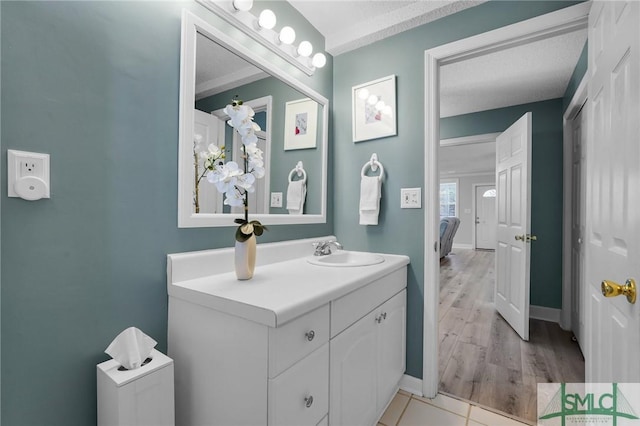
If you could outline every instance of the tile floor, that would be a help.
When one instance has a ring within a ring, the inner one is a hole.
[[[496,413],[468,402],[456,399],[447,395],[439,394],[433,399],[425,398],[399,390],[380,420],[377,426],[528,426],[528,424]]]

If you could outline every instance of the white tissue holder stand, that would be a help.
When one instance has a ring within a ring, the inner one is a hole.
[[[145,425],[164,426],[175,426],[174,389],[174,367],[172,359],[158,351],[153,349],[150,355],[151,361],[139,368],[131,370],[119,370],[120,364],[112,359],[97,365],[97,426],[141,426]]]

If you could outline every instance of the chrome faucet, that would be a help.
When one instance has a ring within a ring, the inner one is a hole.
[[[334,240],[329,240],[327,241],[321,241],[313,244],[314,248],[315,246],[314,256],[320,256],[329,255],[332,253],[331,249],[331,245],[334,245],[337,250],[342,250],[343,246],[338,242]]]

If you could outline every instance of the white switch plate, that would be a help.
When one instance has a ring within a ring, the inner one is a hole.
[[[401,188],[401,208],[421,208],[421,188]]]
[[[283,193],[281,192],[272,192],[271,195],[271,200],[270,207],[282,207]]]
[[[19,179],[27,177],[34,177],[42,180],[47,188],[41,198],[50,198],[50,170],[49,172],[50,159],[49,154],[36,153],[14,150],[9,149],[7,158],[8,186],[8,197],[21,197],[16,193],[15,184]]]

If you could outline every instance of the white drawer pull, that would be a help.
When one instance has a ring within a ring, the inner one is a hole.
[[[309,408],[312,406],[313,402],[313,396],[307,396],[309,397],[305,397],[304,399],[306,407]]]
[[[305,333],[305,337],[306,337],[308,341],[312,341],[313,340],[315,336],[315,332],[312,330],[308,331],[310,332]]]

